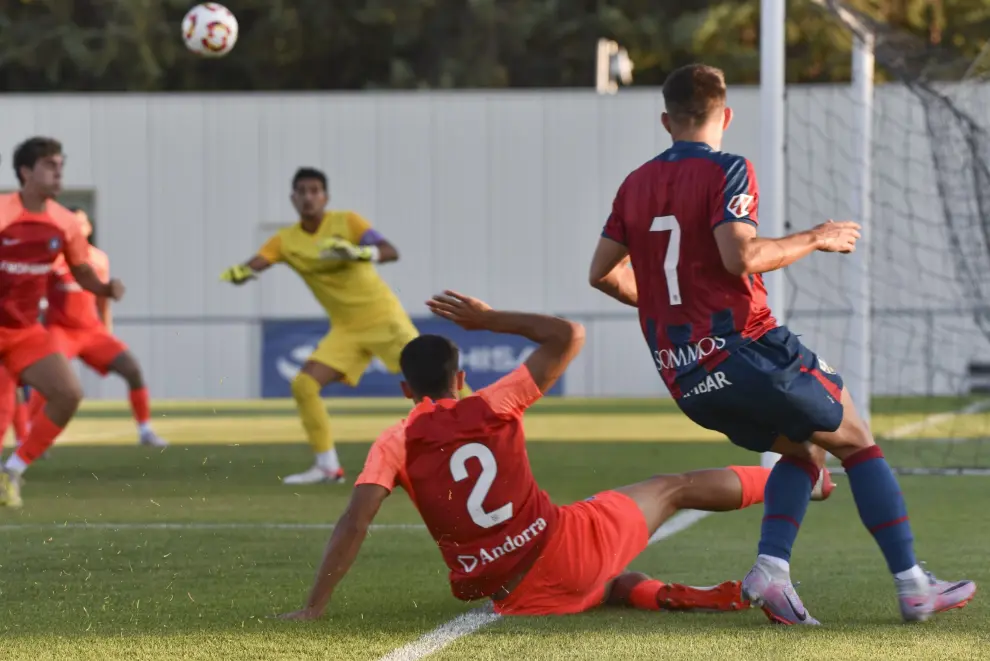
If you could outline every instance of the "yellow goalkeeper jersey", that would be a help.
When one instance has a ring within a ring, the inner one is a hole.
[[[375,235],[371,224],[358,214],[350,211],[327,211],[317,232],[312,235],[304,231],[300,223],[281,229],[262,246],[258,254],[271,263],[285,263],[300,276],[328,315],[333,326],[353,330],[362,330],[395,320],[408,318],[398,299],[390,288],[381,278],[371,262],[328,260],[320,256],[320,244],[328,239],[341,238],[357,245],[369,234]]]

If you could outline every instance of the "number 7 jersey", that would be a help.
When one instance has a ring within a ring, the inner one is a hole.
[[[376,484],[391,490],[399,483],[412,499],[445,560],[454,597],[469,601],[490,596],[531,567],[555,528],[559,510],[537,485],[529,464],[522,421],[524,411],[542,396],[525,364],[488,387],[462,400],[423,401],[416,406],[406,420],[390,428],[373,444],[357,484]]]
[[[620,186],[602,236],[627,246],[635,276],[641,327],[657,368],[674,397],[687,396],[699,388],[722,387],[711,373],[730,353],[758,338],[777,325],[768,307],[762,275],[735,276],[725,270],[713,231],[723,223],[740,222],[757,226],[759,194],[753,165],[743,157],[713,150],[708,144],[678,141],[669,149],[631,173]]]

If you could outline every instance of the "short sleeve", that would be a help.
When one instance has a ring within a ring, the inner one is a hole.
[[[722,165],[722,180],[716,183],[711,223],[712,229],[726,222],[743,222],[754,226],[758,226],[758,211],[759,195],[756,175],[752,163],[743,157],[734,156],[727,162]]]
[[[108,281],[110,278],[110,266],[108,254],[95,247],[89,246],[89,263],[98,277],[103,281]]]
[[[478,391],[477,395],[483,398],[497,415],[506,416],[518,416],[542,397],[542,393],[533,379],[528,367],[524,364],[514,370],[491,385]]]
[[[355,481],[355,486],[359,484],[375,484],[392,491],[399,482],[404,471],[405,453],[403,432],[404,428],[400,423],[384,431],[370,448],[363,470]]]
[[[349,240],[353,243],[359,245],[374,245],[384,240],[381,234],[374,229],[369,221],[359,214],[354,212],[348,212],[347,221],[350,234]]]
[[[65,235],[65,244],[63,247],[63,254],[69,266],[79,266],[89,264],[89,251],[90,245],[76,222],[72,222],[63,224]]]
[[[626,229],[624,219],[624,210],[625,204],[624,200],[625,182],[617,192],[612,206],[612,210],[606,222],[601,236],[608,239],[627,246]]]
[[[275,234],[267,240],[263,246],[259,249],[257,254],[272,264],[282,261],[282,240],[280,234]]]

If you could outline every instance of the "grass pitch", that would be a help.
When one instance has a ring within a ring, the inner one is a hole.
[[[119,407],[91,406],[69,430],[63,444],[28,473],[24,511],[0,511],[0,629],[5,659],[378,659],[472,607],[450,597],[440,556],[403,493],[390,497],[351,575],[342,584],[324,621],[294,624],[265,617],[301,606],[330,530],[349,496],[349,486],[283,487],[277,478],[306,467],[311,459],[304,445],[277,443],[300,438],[297,424],[282,403],[252,405],[175,405],[155,422],[164,434],[181,443],[162,452],[131,447],[133,431]],[[809,609],[826,624],[818,630],[772,628],[759,611],[722,615],[657,614],[608,609],[573,617],[505,619],[460,639],[430,659],[702,659],[734,656],[745,659],[990,659],[990,606],[981,592],[967,608],[919,626],[900,625],[890,579],[878,550],[860,525],[845,481],[840,478],[832,500],[811,506],[795,550],[793,571]],[[532,434],[549,442],[534,442],[529,451],[537,478],[557,502],[568,502],[657,473],[754,461],[754,457],[697,430],[671,410],[659,404],[549,402],[528,419]],[[968,577],[986,584],[990,574],[986,556],[990,535],[985,513],[989,483],[985,477],[903,477],[902,484],[910,509],[920,557],[946,578]],[[742,576],[753,560],[761,512],[757,509],[713,516],[649,549],[633,566],[665,580],[703,585]],[[404,409],[400,402],[333,402],[336,433],[348,440],[338,450],[351,477],[360,469],[370,439]],[[899,416],[894,425],[919,412],[876,413],[875,427],[885,415]],[[980,429],[983,421],[963,419],[954,423]]]

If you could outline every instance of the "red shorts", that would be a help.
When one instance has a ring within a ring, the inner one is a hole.
[[[106,375],[109,371],[109,367],[115,359],[127,350],[127,346],[103,327],[87,328],[78,329],[60,326],[50,326],[48,329],[59,351],[69,359],[79,358],[88,366],[102,375]]]
[[[561,507],[556,528],[537,561],[506,599],[494,602],[495,612],[506,615],[542,615],[579,613],[595,607],[603,602],[608,582],[619,575],[648,545],[649,535],[644,517],[636,502],[624,494],[614,491],[605,491],[588,500]]]
[[[20,373],[27,367],[50,355],[58,352],[58,348],[48,331],[40,323],[23,328],[0,328],[0,362],[15,382],[19,381]]]

